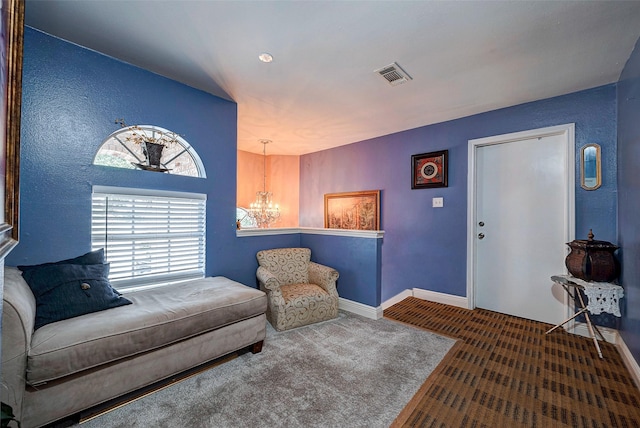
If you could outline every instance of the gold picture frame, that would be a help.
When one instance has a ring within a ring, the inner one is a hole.
[[[324,194],[324,227],[332,229],[369,230],[380,230],[380,190],[364,191]]]
[[[4,123],[3,143],[5,161],[4,188],[4,217],[0,225],[0,257],[5,257],[18,242],[19,238],[19,178],[20,156],[20,131],[22,88],[22,74],[24,35],[24,16],[25,4],[24,0],[2,0],[3,17],[2,28],[2,37],[5,43],[4,49],[6,54],[2,61],[3,72],[2,87],[3,91],[2,110],[5,116]]]

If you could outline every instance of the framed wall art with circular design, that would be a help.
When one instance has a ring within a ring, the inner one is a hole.
[[[448,187],[448,150],[412,155],[411,159],[412,163],[412,189]]]

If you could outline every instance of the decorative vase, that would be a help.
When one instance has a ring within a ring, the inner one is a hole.
[[[575,240],[566,244],[572,249],[565,260],[565,264],[570,273],[575,277],[586,281],[603,282],[611,282],[617,278],[619,273],[619,269],[618,264],[614,256],[614,252],[619,248],[610,242],[593,240],[594,235],[590,229],[588,240]]]
[[[143,153],[146,157],[147,165],[152,166],[159,167],[163,149],[164,149],[164,145],[150,142],[144,142],[142,146]]]

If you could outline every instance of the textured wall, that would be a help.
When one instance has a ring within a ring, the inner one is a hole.
[[[300,225],[304,227],[323,227],[323,197],[324,193],[381,189],[381,227],[385,232],[382,248],[382,302],[407,289],[416,287],[461,296],[466,296],[466,244],[467,152],[468,140],[484,137],[568,123],[576,123],[576,163],[580,148],[586,143],[598,143],[602,146],[603,166],[603,186],[596,191],[587,192],[579,187],[579,169],[576,164],[576,237],[584,239],[591,227],[598,239],[616,242],[616,92],[614,84],[568,95],[534,102],[406,131],[311,154],[301,156]],[[443,149],[449,149],[449,186],[445,188],[411,190],[410,155]],[[438,196],[444,197],[444,208],[432,209],[431,199]]]
[[[340,297],[374,307],[381,305],[381,252],[382,240],[378,239],[308,234],[302,234],[300,238],[301,246],[312,248],[312,260],[331,267],[337,270],[340,276],[337,282]]]
[[[91,189],[93,184],[207,193],[207,275],[222,275],[252,284],[256,265],[255,254],[244,253],[235,235],[236,163],[236,139],[237,105],[233,103],[28,28],[25,33],[21,167],[21,235],[19,244],[6,260],[9,265],[37,263],[75,256],[90,250]],[[128,170],[92,165],[93,156],[104,138],[118,128],[113,122],[115,118],[124,118],[130,124],[153,124],[182,134],[200,155],[207,173],[207,179],[169,175],[137,170]]]
[[[281,217],[275,225],[275,227],[297,227],[299,215],[299,195],[300,191],[299,166],[299,156],[274,155],[268,157],[269,187],[267,189],[273,192],[274,201],[278,203],[281,211]]]
[[[622,301],[622,310],[623,314],[621,332],[625,342],[633,354],[636,361],[640,361],[640,222],[639,218],[640,208],[640,175],[637,170],[640,163],[640,38],[631,56],[626,64],[618,84],[618,204],[619,243],[621,247],[622,261],[621,283],[625,289],[625,297]]]
[[[262,189],[263,185],[263,156],[257,154],[244,151],[238,151],[237,158],[237,206],[247,208],[255,200],[257,190]]]

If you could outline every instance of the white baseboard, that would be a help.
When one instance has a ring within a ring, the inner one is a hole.
[[[382,303],[381,308],[386,309],[395,304],[403,300],[408,297],[412,297],[414,295],[413,294],[412,290],[407,289],[395,296]]]
[[[411,290],[407,289],[382,303],[378,308],[374,307],[339,297],[339,309],[372,319],[379,319],[383,317],[383,310],[403,300],[408,297],[416,297],[421,299],[450,305],[460,307],[467,308],[467,298],[453,295],[415,288]]]
[[[616,344],[619,338],[619,334],[617,330],[605,327],[597,326],[598,329],[602,334],[607,342],[614,344]],[[590,337],[589,331],[586,323],[579,322],[575,322],[573,328],[574,329],[567,329],[568,332],[571,333],[586,337]]]
[[[382,307],[374,307],[339,297],[339,309],[359,315],[367,318],[376,320],[382,318],[383,314],[383,310]]]
[[[616,331],[617,340],[614,342],[619,351],[626,366],[629,371],[634,379],[636,387],[640,388],[640,367],[627,346],[619,332]]]
[[[414,288],[413,291],[413,296],[421,299],[463,308],[468,309],[468,299],[465,297],[457,296],[433,291]]]
[[[414,297],[438,303],[446,304],[457,307],[468,308],[468,301],[466,297],[463,297],[437,292],[416,288],[412,289],[407,289],[382,303],[381,307],[385,309],[403,300],[408,297]]]

